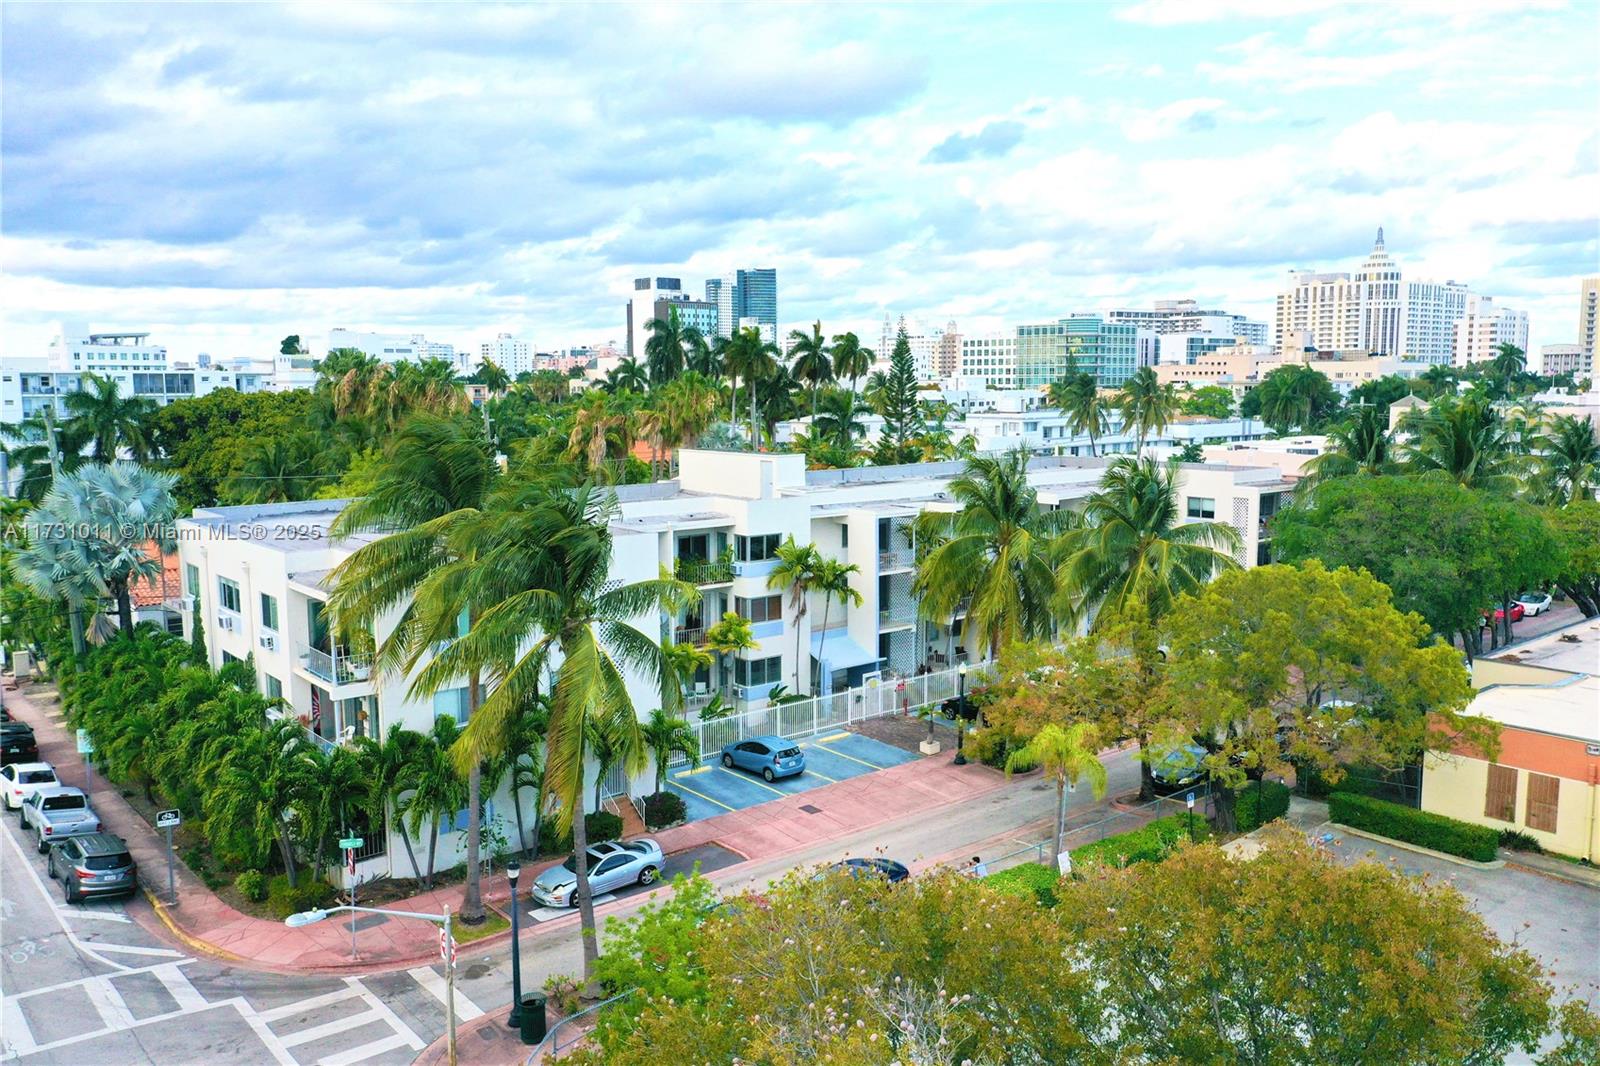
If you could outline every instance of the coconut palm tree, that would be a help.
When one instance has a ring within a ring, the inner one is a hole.
[[[859,378],[868,373],[876,357],[872,349],[861,346],[859,339],[852,331],[833,336],[832,343],[833,370],[837,379],[849,379],[850,390],[854,393]]]
[[[798,329],[790,332],[792,358],[791,373],[795,379],[809,385],[811,393],[811,414],[815,419],[819,387],[834,380],[834,371],[830,357],[830,351],[823,337],[820,321],[816,321],[810,334]]]
[[[422,877],[411,838],[403,819],[399,817],[402,793],[418,762],[423,757],[422,748],[430,742],[427,735],[392,724],[381,741],[365,736],[356,738],[356,746],[364,750],[370,771],[366,780],[367,806],[386,815],[391,811],[395,812],[395,820],[415,880],[420,883]]]
[[[801,634],[801,622],[808,609],[808,593],[817,576],[823,557],[814,544],[799,545],[791,535],[776,550],[777,564],[768,577],[768,588],[789,590],[796,641],[794,691],[800,693]]]
[[[457,812],[470,804],[468,784],[459,773],[450,753],[461,732],[453,717],[441,715],[436,717],[424,743],[418,746],[396,782],[396,811],[400,819],[403,834],[420,838],[426,829],[428,844],[426,871],[422,878],[423,887],[431,890],[434,882],[436,851],[442,824],[453,820]]]
[[[649,378],[645,367],[631,357],[625,357],[607,373],[604,388],[609,392],[646,392],[649,387]]]
[[[261,503],[305,500],[311,498],[320,485],[322,442],[309,432],[285,436],[271,436],[253,441],[238,469],[224,481],[224,491],[231,500],[241,503]]]
[[[1259,417],[1277,432],[1284,433],[1295,427],[1305,430],[1312,428],[1336,409],[1339,399],[1327,377],[1309,366],[1301,364],[1280,367],[1267,374],[1245,400],[1253,406],[1259,405]]]
[[[625,458],[635,438],[636,424],[631,411],[619,398],[609,397],[604,392],[592,391],[584,396],[575,412],[566,455],[570,459],[581,459],[589,472],[598,477],[612,478],[614,473],[606,460]]]
[[[504,393],[511,383],[511,377],[507,372],[492,360],[484,359],[473,375],[476,383],[484,386],[491,395],[499,395]]]
[[[846,564],[836,559],[822,558],[816,566],[813,587],[822,594],[824,611],[818,645],[817,662],[820,669],[825,660],[825,646],[831,603],[836,597],[845,606],[851,605],[860,606],[864,601],[862,594],[852,586],[850,579],[852,574],[860,574],[860,568],[854,564]],[[819,692],[823,686],[819,684]]]
[[[785,366],[778,364],[772,372],[756,382],[757,403],[759,412],[759,424],[769,442],[775,441],[776,426],[779,422],[800,416],[801,410],[796,398],[801,386]]]
[[[36,412],[19,422],[0,425],[0,440],[7,464],[17,471],[17,498],[38,504],[49,490],[55,473],[70,474],[86,462],[85,450],[89,443],[90,428],[87,423],[75,421],[57,425],[41,412]],[[50,444],[50,433],[53,424],[55,437],[54,455]]]
[[[661,708],[652,710],[641,732],[646,745],[652,753],[655,769],[655,790],[658,795],[665,790],[669,760],[675,754],[682,755],[691,764],[698,763],[700,756],[698,733],[688,721]]]
[[[884,408],[884,399],[887,393],[889,382],[888,374],[880,370],[873,370],[867,375],[866,382],[862,390],[862,397],[873,411],[881,414]]]
[[[1501,343],[1496,346],[1496,354],[1489,364],[1490,373],[1494,376],[1508,381],[1525,370],[1527,361],[1524,351],[1510,343]]]
[[[1092,457],[1097,455],[1097,439],[1109,431],[1110,413],[1114,405],[1111,399],[1100,391],[1094,375],[1081,371],[1072,371],[1065,378],[1049,386],[1049,402],[1063,412],[1073,433],[1088,435]]]
[[[1068,790],[1081,779],[1088,779],[1096,801],[1103,797],[1107,787],[1107,772],[1097,755],[1098,735],[1092,723],[1078,722],[1064,727],[1053,723],[1045,725],[1022,747],[1011,752],[1007,759],[1005,768],[1008,778],[1014,771],[1043,767],[1046,776],[1054,780],[1057,793],[1057,814],[1052,846],[1052,860],[1058,863],[1065,827]]]
[[[1405,461],[1408,469],[1419,475],[1453,480],[1464,487],[1505,494],[1513,493],[1519,486],[1520,462],[1507,429],[1487,399],[1469,396],[1454,400],[1440,400],[1418,417],[1407,420],[1415,432],[1415,439],[1406,450]]]
[[[1551,423],[1551,430],[1546,438],[1540,465],[1557,501],[1564,505],[1572,502],[1593,499],[1596,484],[1600,482],[1600,443],[1597,439],[1593,423],[1587,418],[1576,416],[1557,416]]]
[[[1034,488],[1027,481],[1027,452],[1020,450],[1001,456],[979,456],[969,459],[965,470],[950,482],[949,493],[962,508],[954,513],[926,512],[918,518],[915,535],[920,544],[931,545],[913,582],[925,618],[940,621],[952,618],[964,604],[968,605],[962,643],[970,649],[982,648],[992,657],[1012,641],[1047,637],[1054,629],[1050,608],[1054,577],[1051,557],[1053,540],[1075,520],[1070,511],[1041,511]]]
[[[1334,478],[1357,475],[1372,476],[1393,473],[1398,467],[1386,418],[1381,408],[1374,406],[1357,407],[1352,415],[1329,429],[1327,449],[1305,463],[1299,498],[1309,498],[1309,490],[1319,483]]]
[[[1126,380],[1115,401],[1121,413],[1124,430],[1134,429],[1137,436],[1136,454],[1141,454],[1146,437],[1150,434],[1162,432],[1179,411],[1176,397],[1171,387],[1162,385],[1151,367],[1142,367]]]
[[[852,453],[867,430],[861,419],[869,412],[867,406],[856,392],[838,389],[828,392],[822,398],[819,412],[814,412],[811,427],[811,433],[814,439],[824,440],[834,447]]]
[[[750,399],[750,420],[752,445],[757,440],[757,410],[756,387],[758,382],[772,375],[778,367],[779,352],[775,345],[762,340],[759,331],[752,326],[737,331],[722,354],[724,368],[734,386],[733,393],[737,394],[736,383],[742,379],[747,383]],[[734,415],[730,406],[730,419]]]
[[[1160,464],[1152,458],[1125,457],[1114,460],[1084,507],[1082,527],[1067,534],[1062,543],[1064,557],[1055,599],[1058,616],[1070,620],[1092,619],[1092,628],[1130,604],[1140,604],[1152,621],[1162,617],[1179,595],[1197,590],[1219,571],[1238,566],[1230,553],[1241,545],[1239,534],[1229,525],[1211,521],[1185,522],[1180,512],[1175,463]]]
[[[648,336],[645,347],[645,359],[650,385],[654,387],[661,385],[684,370],[686,349],[701,343],[703,339],[698,329],[683,322],[676,307],[669,307],[667,319],[653,318],[644,325]]]
[[[1415,379],[1419,394],[1428,400],[1443,396],[1455,396],[1461,376],[1460,371],[1453,367],[1441,364],[1434,364]]]
[[[440,646],[460,640],[462,618],[469,629],[486,608],[484,601],[473,599],[461,582],[442,580],[451,563],[472,562],[483,548],[457,532],[473,524],[496,483],[499,470],[483,437],[460,421],[420,413],[407,420],[384,453],[372,490],[344,508],[332,526],[332,536],[343,537],[364,531],[387,534],[362,545],[332,572],[329,605],[343,633],[375,633],[379,620],[398,610],[393,626],[377,646],[374,664],[378,674],[407,678]],[[479,853],[481,768],[474,765],[467,773],[469,820],[467,831],[467,882],[461,913],[468,924],[483,920]],[[494,665],[474,661],[455,673],[426,672],[413,678],[409,690],[413,698],[431,698],[435,693],[465,684],[469,719],[483,702],[485,677]]]
[[[82,426],[92,446],[91,455],[96,462],[106,463],[117,458],[120,452],[127,452],[132,459],[142,462],[150,458],[151,448],[145,426],[158,407],[148,398],[121,395],[117,381],[90,372],[83,375],[84,389],[66,394],[63,404],[70,419]]]

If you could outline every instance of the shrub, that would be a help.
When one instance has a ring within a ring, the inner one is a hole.
[[[1283,783],[1263,781],[1247,785],[1236,794],[1235,811],[1236,826],[1239,832],[1246,833],[1286,814],[1289,808],[1291,790]]]
[[[994,727],[984,727],[967,737],[964,743],[963,750],[969,760],[977,761],[996,769],[1004,769],[1012,744],[1012,740],[1007,731]]]
[[[316,880],[306,873],[302,873],[297,887],[290,887],[287,875],[276,875],[269,880],[267,899],[269,910],[278,918],[286,918],[292,914],[325,906],[334,900],[337,894],[335,887],[327,882]]]
[[[1515,829],[1502,829],[1499,835],[1498,843],[1499,847],[1539,854],[1544,852],[1543,846],[1537,839],[1526,833]]]
[[[558,973],[548,977],[542,986],[547,995],[549,1004],[553,1007],[559,1017],[566,1017],[575,1013],[579,1009],[581,988],[577,978],[571,975]]]
[[[257,902],[264,901],[267,897],[267,881],[264,874],[256,870],[247,870],[242,872],[235,878],[234,886],[242,897]]]
[[[1136,830],[1107,837],[1102,840],[1074,849],[1071,853],[1074,865],[1086,862],[1122,866],[1142,862],[1160,862],[1182,842],[1189,840],[1191,832],[1196,841],[1210,837],[1210,829],[1205,819],[1184,814],[1176,814],[1152,821]]]
[[[984,883],[1003,893],[1036,900],[1041,906],[1054,907],[1058,901],[1055,892],[1059,879],[1057,873],[1050,867],[1035,863],[1028,863],[996,873],[984,878]]]
[[[1353,793],[1332,792],[1328,799],[1331,820],[1342,825],[1482,862],[1492,861],[1496,857],[1499,834],[1493,829]]]
[[[609,812],[601,811],[586,816],[585,823],[588,841],[591,845],[603,841],[620,839],[622,832],[621,818]],[[538,842],[538,850],[540,855],[558,855],[570,853],[573,847],[571,832],[558,833],[554,819],[541,820]]]
[[[686,806],[682,798],[675,793],[669,792],[660,792],[647,797],[644,802],[644,820],[647,828],[654,829],[671,825],[686,819]]]

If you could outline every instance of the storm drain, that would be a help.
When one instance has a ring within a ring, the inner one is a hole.
[[[801,811],[808,814],[817,814],[821,813],[821,809],[811,804],[805,804],[797,808]]]

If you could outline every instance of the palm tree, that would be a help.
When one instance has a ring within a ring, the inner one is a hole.
[[[546,745],[545,792],[557,805],[558,827],[572,829],[576,891],[582,927],[586,985],[592,983],[598,948],[588,875],[587,834],[582,813],[591,721],[615,737],[630,777],[643,771],[648,760],[626,676],[631,673],[667,693],[677,682],[655,639],[634,626],[634,620],[661,612],[664,603],[684,594],[683,584],[669,579],[645,580],[617,587],[609,580],[615,503],[591,483],[574,487],[553,480],[533,479],[511,481],[497,496],[474,536],[486,546],[481,559],[453,566],[474,597],[494,604],[423,672],[458,672],[467,661],[497,661],[499,682],[469,722],[457,747],[458,761],[478,762],[500,749],[516,708],[539,688],[547,666],[557,663]]]
[[[625,357],[607,373],[605,388],[611,392],[646,392],[649,387],[649,378],[645,367],[631,357]]]
[[[1097,755],[1098,735],[1092,723],[1078,722],[1065,727],[1052,723],[1045,725],[1022,747],[1010,753],[1005,767],[1008,778],[1014,770],[1042,766],[1046,775],[1054,779],[1057,793],[1056,827],[1052,843],[1052,860],[1058,864],[1061,846],[1065,831],[1067,792],[1082,778],[1088,778],[1096,801],[1103,797],[1107,787],[1107,772]]]
[[[126,450],[135,461],[148,460],[152,452],[144,425],[157,408],[153,401],[138,396],[122,397],[116,380],[85,372],[83,377],[86,388],[67,394],[63,402],[68,415],[85,429],[92,446],[92,456],[95,461],[105,463],[117,458],[120,450]]]
[[[19,422],[8,424],[0,423],[0,442],[7,442],[2,449],[8,465],[18,470],[17,498],[38,504],[49,490],[55,472],[70,474],[86,462],[84,451],[89,442],[90,426],[76,421],[54,426],[55,438],[54,456],[50,444],[50,432],[54,421],[48,421],[42,412],[36,412]]]
[[[473,375],[477,383],[482,385],[493,395],[498,395],[504,393],[511,383],[511,377],[507,372],[492,360],[484,359]]]
[[[1501,343],[1496,346],[1496,356],[1490,361],[1489,368],[1491,374],[1503,380],[1508,381],[1524,371],[1527,361],[1524,351],[1510,343]]]
[[[884,408],[884,399],[887,393],[889,382],[889,377],[883,370],[873,370],[867,376],[866,383],[862,390],[862,396],[872,410],[881,414]]]
[[[1322,481],[1352,475],[1375,476],[1394,472],[1398,468],[1393,455],[1393,442],[1382,409],[1374,405],[1355,408],[1353,415],[1329,429],[1327,449],[1305,463],[1299,498],[1309,498],[1309,490]]]
[[[795,397],[801,386],[786,367],[778,363],[773,371],[756,382],[757,401],[760,414],[759,426],[764,430],[768,441],[774,441],[777,422],[800,416],[801,410]]]
[[[1487,400],[1468,396],[1457,400],[1440,400],[1420,416],[1408,420],[1415,432],[1415,439],[1406,451],[1406,464],[1410,470],[1420,475],[1453,480],[1464,487],[1508,494],[1518,487],[1518,468],[1520,464],[1507,429]]]
[[[1553,488],[1555,497],[1562,505],[1594,498],[1594,487],[1600,480],[1600,443],[1597,439],[1593,423],[1585,417],[1562,415],[1551,421],[1551,431],[1546,439],[1541,463],[1545,477]]]
[[[379,674],[407,677],[440,645],[459,641],[462,616],[470,629],[486,607],[460,585],[440,579],[452,563],[475,559],[482,547],[455,533],[473,523],[496,482],[498,469],[482,436],[459,421],[419,413],[405,423],[386,451],[370,493],[348,505],[333,523],[332,535],[339,538],[366,531],[388,534],[362,545],[333,571],[329,603],[342,631],[374,633],[379,621],[398,609],[394,625],[377,647],[374,663]],[[467,923],[483,920],[479,855],[481,767],[475,765],[468,771],[467,883],[461,913]],[[468,716],[482,705],[485,674],[494,664],[472,662],[453,675],[431,671],[414,677],[409,690],[414,698],[425,698],[466,681]]]
[[[636,426],[629,409],[603,392],[593,391],[583,397],[575,413],[566,456],[573,459],[582,459],[590,473],[614,480],[614,472],[607,467],[607,459],[623,459],[632,445]]]
[[[818,388],[834,379],[834,371],[830,358],[830,353],[822,334],[820,321],[816,321],[809,335],[800,330],[791,330],[790,339],[794,342],[791,349],[793,359],[791,370],[794,378],[809,385],[811,393],[811,412],[814,419],[816,413]]]
[[[1151,367],[1142,367],[1127,379],[1116,398],[1116,402],[1122,414],[1124,431],[1131,427],[1137,434],[1136,454],[1141,454],[1147,434],[1163,432],[1177,412],[1177,400],[1170,386],[1163,386]]]
[[[939,622],[953,618],[963,604],[968,605],[962,643],[968,648],[982,648],[992,657],[1011,641],[1047,637],[1054,628],[1049,606],[1054,582],[1051,554],[1053,539],[1074,520],[1069,511],[1041,511],[1034,488],[1027,481],[1027,452],[1021,450],[1002,456],[979,456],[968,460],[965,471],[950,482],[949,493],[962,507],[955,513],[926,512],[917,519],[916,538],[922,544],[934,545],[924,558],[912,586],[921,597],[922,616]]]
[[[811,425],[811,433],[814,438],[824,440],[833,446],[846,452],[853,452],[866,431],[862,418],[869,410],[858,394],[853,391],[836,389],[825,394],[822,399],[820,412],[814,412]]]
[[[207,791],[207,829],[222,838],[275,843],[291,886],[297,881],[295,850],[290,821],[285,816],[305,787],[298,757],[310,743],[303,728],[294,719],[280,718],[243,731],[227,748],[215,773],[216,787]]]
[[[652,319],[644,325],[649,336],[645,346],[646,365],[651,386],[660,386],[684,370],[685,348],[703,342],[699,329],[682,323],[677,307],[669,307],[667,319]]]
[[[1154,458],[1123,457],[1113,461],[1083,510],[1083,527],[1068,534],[1062,543],[1065,556],[1055,601],[1060,617],[1071,619],[1093,618],[1092,629],[1130,605],[1139,604],[1152,622],[1162,617],[1179,595],[1197,590],[1218,572],[1238,565],[1230,553],[1238,549],[1241,537],[1231,526],[1216,522],[1184,522],[1180,513],[1175,463],[1159,464]]]
[[[405,820],[399,816],[402,795],[425,755],[422,748],[431,742],[428,736],[395,724],[390,727],[380,742],[370,737],[357,737],[357,746],[366,749],[370,773],[366,782],[368,807],[386,813],[392,809],[415,880],[420,884],[422,876]]]
[[[849,378],[851,392],[856,391],[857,380],[868,372],[876,357],[873,350],[861,346],[858,338],[852,331],[833,336],[832,343],[833,371],[838,379]]]
[[[1089,437],[1091,456],[1097,456],[1097,439],[1109,430],[1112,401],[1100,392],[1094,375],[1081,371],[1072,371],[1064,378],[1049,387],[1049,402],[1066,414],[1069,427],[1074,434],[1085,434]]]
[[[319,460],[323,446],[312,433],[300,433],[287,436],[271,436],[257,440],[251,446],[238,469],[224,481],[224,491],[230,499],[242,503],[261,503],[305,500],[311,498],[320,483],[321,464]]]
[[[753,445],[757,439],[756,398],[756,384],[771,375],[777,369],[779,353],[775,345],[762,340],[758,328],[748,327],[737,331],[723,353],[724,368],[734,384],[741,378],[749,385],[751,440]],[[730,418],[734,417],[730,406]]]
[[[825,644],[831,603],[834,598],[838,598],[842,605],[860,606],[864,601],[862,594],[851,585],[850,576],[861,572],[856,564],[846,564],[836,559],[822,558],[817,564],[812,586],[822,594],[824,610],[818,645],[817,659],[819,670],[819,692],[823,688],[820,670],[825,660]]]
[[[1268,373],[1248,397],[1259,405],[1260,417],[1277,432],[1284,433],[1295,427],[1308,431],[1337,407],[1338,397],[1327,377],[1304,363],[1278,368]]]
[[[1445,395],[1454,396],[1461,374],[1456,368],[1441,364],[1434,364],[1418,376],[1416,382],[1421,388],[1421,392],[1425,398],[1432,399]]]
[[[400,819],[403,832],[417,838],[427,829],[428,847],[426,872],[422,879],[423,888],[433,888],[437,845],[442,822],[453,819],[457,811],[470,804],[468,784],[461,777],[449,752],[462,734],[454,719],[446,714],[436,717],[424,744],[419,745],[397,781],[396,811]]]
[[[644,742],[652,753],[655,767],[656,794],[664,792],[669,761],[672,755],[681,753],[690,764],[698,763],[700,752],[697,730],[687,721],[660,708],[652,710],[641,731]]]
[[[799,545],[791,535],[776,550],[777,565],[768,576],[768,587],[774,589],[788,588],[790,595],[790,608],[793,613],[796,641],[794,691],[800,692],[801,634],[801,621],[808,609],[808,592],[816,578],[823,558],[813,543]]]

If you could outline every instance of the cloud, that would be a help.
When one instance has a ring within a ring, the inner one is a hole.
[[[971,134],[953,133],[928,152],[923,161],[930,163],[951,163],[964,162],[975,158],[1004,156],[1020,143],[1026,130],[1022,123],[1010,120],[988,122],[980,130]]]

